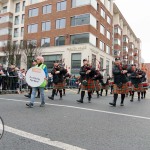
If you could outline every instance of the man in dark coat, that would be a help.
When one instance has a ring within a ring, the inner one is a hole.
[[[120,58],[116,58],[115,60],[115,64],[113,68],[114,84],[114,98],[113,102],[109,103],[110,105],[115,107],[116,106],[116,102],[118,97],[118,94],[121,94],[121,102],[120,106],[124,106],[125,93],[126,94],[128,93],[128,89],[127,82],[128,81],[126,76],[127,72],[127,70],[124,70],[122,67],[121,63]]]
[[[54,66],[51,72],[51,73],[53,76],[53,86],[52,95],[48,97],[49,99],[54,100],[54,96],[56,92],[56,90],[58,90],[60,94],[60,100],[62,100],[62,89],[64,89],[64,76],[67,72],[67,70],[62,66],[60,66],[58,62],[54,62]]]
[[[140,70],[136,68],[136,65],[133,65],[132,68],[132,72],[130,76],[131,82],[133,86],[132,87],[132,96],[130,101],[133,102],[134,96],[134,92],[137,92],[138,94],[138,101],[140,101],[140,92],[142,92],[143,85],[142,84],[142,79],[144,76],[144,75],[143,71]]]
[[[95,73],[95,68],[92,68],[90,64],[89,66],[87,59],[84,59],[83,61],[83,65],[80,70],[80,74],[81,86],[81,91],[82,89],[81,94],[81,98],[80,100],[76,100],[78,101],[76,102],[83,103],[83,101],[86,89],[88,92],[88,100],[90,104],[91,100],[91,95],[93,90],[94,92],[95,88],[93,78],[95,76],[96,72]]]

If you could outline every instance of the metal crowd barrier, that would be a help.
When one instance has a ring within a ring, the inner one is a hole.
[[[28,86],[27,85],[24,81],[23,79],[19,79],[18,76],[10,76],[2,75],[4,76],[0,76],[0,94],[6,94],[17,93],[21,93],[22,91],[26,91],[28,90]]]

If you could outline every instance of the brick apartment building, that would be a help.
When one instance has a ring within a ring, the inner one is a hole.
[[[141,46],[140,48],[141,43],[140,39],[136,37],[135,33],[133,31],[127,22],[124,17],[115,3],[113,5],[113,16],[114,34],[114,57],[116,57],[120,56],[123,62],[127,64],[137,64],[137,66],[141,67]]]
[[[22,40],[23,42],[24,30],[24,26],[25,8],[25,0],[0,0],[0,50],[10,41],[11,41],[15,44],[19,44]],[[6,58],[3,53],[0,53],[0,62],[5,64]],[[18,61],[15,63],[18,63],[21,59],[20,55],[16,60]]]
[[[113,0],[37,0],[20,1],[16,0],[0,0],[0,9],[1,11],[0,16],[10,16],[4,22],[0,20],[0,30],[7,26],[8,30],[10,30],[10,33],[6,32],[4,36],[0,34],[0,47],[2,47],[9,41],[13,41],[15,45],[20,43],[24,40],[33,45],[41,48],[41,52],[45,59],[45,63],[47,64],[48,68],[52,68],[53,62],[54,60],[63,61],[69,72],[73,74],[78,74],[83,59],[87,58],[91,64],[97,68],[106,68],[108,73],[111,75],[112,71],[112,65],[115,57],[120,57],[125,61],[129,63],[135,63],[140,64],[140,40],[137,38],[118,8],[113,2]],[[4,61],[4,57],[1,52],[0,62]],[[20,59],[21,67],[26,65]]]
[[[109,73],[111,73],[112,63],[114,59],[112,55],[112,42],[113,28],[112,24],[113,20],[113,5],[112,1],[104,0],[106,1],[86,0],[83,1],[79,0],[51,0],[47,1],[42,1],[38,3],[33,4],[32,1],[28,1],[25,12],[26,15],[25,20],[25,30],[24,39],[38,46],[42,46],[42,53],[45,58],[45,62],[48,66],[48,68],[51,68],[54,60],[64,60],[65,65],[72,74],[77,74],[84,58],[87,58],[93,66],[98,67],[99,61],[101,62],[101,67],[106,68]]]

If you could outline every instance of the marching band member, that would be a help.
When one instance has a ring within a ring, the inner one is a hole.
[[[117,100],[118,96],[118,94],[121,94],[121,102],[120,106],[124,106],[124,104],[125,94],[128,93],[127,80],[126,76],[127,72],[127,70],[124,70],[124,69],[121,64],[120,58],[116,58],[115,60],[115,64],[113,68],[114,84],[114,97],[113,102],[108,103],[110,104],[110,105],[115,107],[116,105]]]
[[[76,102],[83,103],[84,96],[85,94],[86,89],[88,93],[88,100],[90,104],[91,100],[91,96],[92,92],[93,91],[95,90],[93,78],[95,74],[95,68],[93,68],[88,64],[88,60],[86,59],[83,60],[83,65],[80,70],[81,80],[81,98],[80,100],[76,100],[78,101]]]
[[[41,102],[40,107],[43,107],[45,104],[44,89],[45,88],[48,77],[48,74],[47,67],[44,63],[43,65],[44,61],[44,58],[42,56],[38,56],[36,59],[37,64],[36,67],[38,67],[42,69],[43,69],[44,73],[45,73],[45,77],[44,81],[40,87],[34,87],[32,89],[31,99],[30,103],[27,103],[26,106],[29,106],[27,107],[32,108],[34,104],[36,92],[38,88],[39,88],[41,97]]]
[[[148,89],[149,83],[148,85],[147,79],[146,70],[143,70],[143,74],[142,81],[143,87],[141,93],[141,99],[145,98],[146,96],[146,92]]]
[[[101,73],[103,77],[103,79],[101,81],[102,86],[101,93],[101,97],[104,89],[105,89],[106,93],[105,97],[106,96],[107,96],[108,91],[109,87],[109,83],[110,77],[106,72],[106,69],[103,69]]]
[[[99,70],[96,70],[96,74],[93,79],[94,80],[95,90],[97,94],[97,98],[99,98],[99,94],[100,96],[99,92],[101,89],[101,85],[100,81],[101,81],[103,77]]]
[[[64,97],[66,95],[66,91],[65,86],[66,88],[66,79],[71,77],[71,75],[67,72],[64,76],[64,83],[63,81],[64,85],[63,92]]]
[[[53,85],[52,96],[47,97],[52,100],[54,100],[54,96],[56,92],[56,90],[58,90],[60,94],[60,100],[62,100],[62,89],[64,89],[64,77],[63,77],[67,72],[67,70],[62,66],[60,66],[58,62],[54,62],[54,66],[51,72],[51,73],[53,76]]]
[[[141,92],[143,87],[142,82],[142,78],[144,75],[142,71],[136,68],[136,65],[132,65],[132,72],[130,76],[131,81],[132,85],[132,96],[130,101],[133,102],[134,96],[134,92],[137,92],[138,94],[138,101],[140,101],[140,92]]]

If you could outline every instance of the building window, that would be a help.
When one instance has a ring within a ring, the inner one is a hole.
[[[13,24],[18,25],[19,23],[19,16],[15,16],[15,23]]]
[[[65,28],[66,24],[66,19],[64,18],[60,19],[57,19],[56,22],[56,29],[60,29]]]
[[[106,45],[106,53],[109,54],[110,54],[110,47]]]
[[[24,35],[24,27],[21,27],[21,37],[25,36]]]
[[[0,29],[0,35],[7,35],[7,34],[11,35],[12,33],[12,29],[6,28],[2,28],[4,29]]]
[[[58,46],[65,45],[65,36],[58,36],[60,37],[56,37],[55,40],[55,46]]]
[[[107,32],[106,35],[107,33],[107,37],[110,41],[110,32],[108,30]]]
[[[90,0],[72,0],[72,7],[78,7],[84,5],[90,4]]]
[[[100,50],[104,51],[105,49],[105,42],[104,44],[101,40],[100,43]]]
[[[123,46],[123,50],[127,52],[128,52],[128,47],[127,46]]]
[[[89,43],[89,33],[83,33],[85,34],[81,34],[71,35],[71,44],[76,44],[85,43]]]
[[[92,67],[96,68],[96,55],[92,54]]]
[[[132,44],[130,44],[130,49],[134,49],[134,45]]]
[[[106,60],[106,73],[109,74],[109,62],[110,61]]]
[[[26,10],[25,9],[25,1],[23,1],[22,7],[22,11]]]
[[[0,41],[0,47],[2,47],[7,46],[8,42],[9,41]]]
[[[100,33],[104,35],[105,35],[105,27],[102,25],[100,25]]]
[[[7,6],[5,6],[4,8],[3,6],[2,13],[6,13],[7,11]]]
[[[103,69],[104,61],[104,59],[102,58],[100,58],[100,69]]]
[[[76,75],[74,74],[79,74],[80,69],[81,65],[81,53],[72,53],[71,56],[71,74]]]
[[[105,12],[101,7],[101,15],[105,20]]]
[[[115,27],[114,32],[115,33],[119,33],[117,34],[121,35],[121,29],[117,27]]]
[[[41,47],[49,47],[50,45],[50,38],[42,38],[41,41]]]
[[[66,10],[66,6],[67,2],[65,1],[60,1],[62,2],[58,2],[57,5],[57,11],[59,11]]]
[[[78,26],[79,25],[90,24],[90,14],[82,14],[82,15],[71,17],[71,26]]]
[[[19,35],[19,28],[15,28],[14,31],[14,37],[18,37]]]
[[[28,33],[36,33],[38,30],[38,24],[30,24],[32,25],[28,25]]]
[[[28,40],[27,43],[28,46],[31,47],[29,46],[36,47],[37,45],[37,40]]]
[[[119,45],[121,45],[121,43],[120,39],[114,39],[114,44]]]
[[[39,16],[38,15],[38,8],[32,8],[34,9],[29,9],[29,17]]]
[[[46,5],[44,6],[43,7],[43,14],[46,14],[51,13],[52,7],[52,5]]]
[[[24,22],[25,14],[22,14],[22,18],[21,23],[24,24]]]
[[[108,15],[107,18],[107,23],[111,25],[111,19]]]
[[[15,12],[19,12],[20,10],[20,3],[16,3],[16,5]]]
[[[42,31],[49,31],[51,28],[51,22],[49,21],[45,22],[42,22]]]
[[[123,42],[124,42],[128,43],[129,41],[130,40],[126,37],[123,37]]]
[[[54,61],[59,61],[61,64],[60,60],[62,60],[62,55],[61,54],[58,54],[54,55],[47,55],[43,56],[44,58],[44,63],[47,67],[48,68],[48,72],[52,72],[51,71],[53,67]],[[80,67],[81,67],[81,66],[80,65]]]

